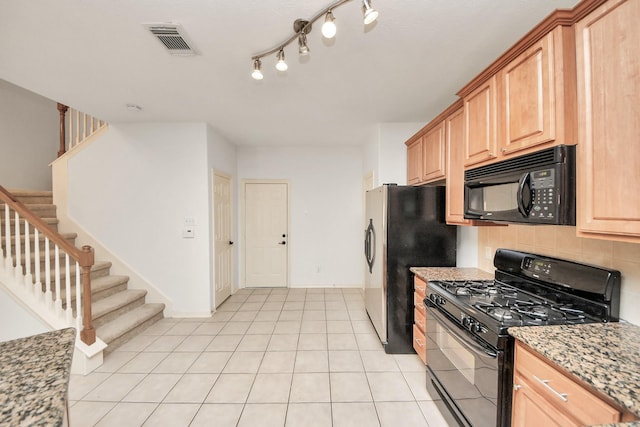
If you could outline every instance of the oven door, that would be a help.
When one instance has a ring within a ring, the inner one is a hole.
[[[457,420],[462,426],[487,427],[496,427],[498,420],[497,404],[499,373],[499,351],[449,318],[449,315],[429,300],[425,298],[427,320],[426,321],[426,332],[427,371],[434,386]]]

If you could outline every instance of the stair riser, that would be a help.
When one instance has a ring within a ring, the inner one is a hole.
[[[92,304],[102,299],[110,296],[122,291],[127,291],[128,282],[123,282],[114,286],[104,289],[98,291],[92,290],[91,297]],[[63,302],[63,306],[67,307],[66,306],[66,286],[64,281],[61,282],[61,288],[60,297]],[[71,303],[75,310],[76,291],[75,293],[75,282],[73,282],[71,289]],[[55,298],[55,289],[53,289],[52,292],[53,298]],[[42,291],[46,291],[46,287],[43,283]],[[55,283],[52,281],[52,288],[55,287]]]
[[[14,194],[15,199],[25,205],[36,204],[53,204],[53,196],[22,196]]]
[[[103,351],[104,355],[108,355],[122,345],[149,327],[163,318],[163,312],[159,312],[158,314],[135,327],[130,330],[124,334],[113,340],[107,343],[108,347]]]
[[[75,244],[75,239],[77,235],[74,233],[63,233],[63,238],[66,234],[65,240],[69,241],[70,243]],[[38,236],[38,240],[40,243],[40,247],[44,248],[45,235],[40,232]],[[35,239],[35,235],[33,234],[33,230],[30,230],[29,240],[32,248],[34,247]],[[6,237],[4,228],[2,228],[2,241],[0,242],[3,248],[5,245],[5,241]],[[13,234],[14,230],[12,227],[11,231],[12,233],[10,237],[12,247],[15,247],[15,238]],[[24,246],[25,241],[24,232],[22,232],[20,238],[21,245]],[[50,248],[53,248],[53,244],[50,239]]]
[[[92,321],[94,327],[97,328],[117,318],[123,314],[128,312],[139,306],[143,305],[145,301],[145,297],[144,295],[127,304],[98,318],[94,318]]]
[[[32,213],[41,218],[57,218],[57,209],[55,205],[38,205],[36,206],[26,206]],[[2,213],[2,217],[4,218],[5,212],[4,206],[0,206],[0,212]],[[11,209],[10,217],[14,217],[14,213]]]
[[[58,230],[58,219],[45,218],[45,223],[51,228],[56,231]],[[2,232],[4,239],[5,227],[4,215],[2,213],[2,220],[0,220],[0,229]],[[15,230],[15,222],[12,218],[9,223],[10,223],[11,230],[12,234]],[[21,221],[21,234],[24,235],[24,222]],[[33,232],[30,227],[31,234]],[[43,239],[45,237],[40,237]]]

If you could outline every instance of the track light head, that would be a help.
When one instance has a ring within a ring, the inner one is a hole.
[[[263,79],[263,75],[261,71],[261,63],[260,59],[255,59],[254,62],[253,67],[253,71],[251,75],[255,80],[261,80]]]
[[[278,53],[277,58],[276,69],[279,71],[285,71],[289,68],[285,60],[284,50],[280,49]]]
[[[372,23],[377,19],[378,15],[378,11],[371,6],[371,0],[363,0],[363,6],[362,6],[364,18],[364,25],[368,25]]]
[[[298,37],[299,54],[304,56],[309,54],[310,50],[307,43],[306,34],[303,32],[301,32]]]
[[[329,39],[334,37],[336,35],[337,27],[336,29],[335,19],[330,9],[325,16],[325,21],[323,25],[321,30],[324,37]]]

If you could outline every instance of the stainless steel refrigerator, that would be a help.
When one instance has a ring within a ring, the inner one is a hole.
[[[456,266],[456,227],[445,225],[445,187],[416,187],[387,184],[366,192],[366,224],[364,246],[366,267],[365,280],[365,303],[367,312],[387,353],[413,353],[412,329],[413,321],[413,276],[409,267],[437,267]]]

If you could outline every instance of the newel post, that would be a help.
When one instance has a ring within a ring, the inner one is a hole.
[[[65,116],[68,108],[65,104],[57,103],[57,108],[59,112],[60,116],[60,126],[59,124],[60,130],[60,137],[59,150],[57,156],[59,157],[65,154],[66,150],[66,124]]]
[[[83,329],[80,334],[80,337],[83,342],[88,345],[92,345],[96,340],[96,331],[92,324],[91,290],[91,267],[94,262],[94,256],[91,246],[82,246],[83,258],[80,264],[82,269],[82,283],[83,289],[82,293],[83,311]]]

